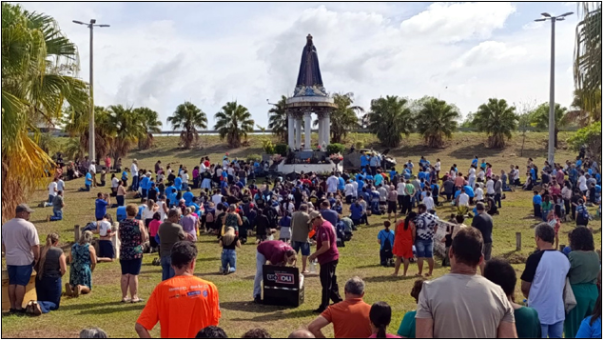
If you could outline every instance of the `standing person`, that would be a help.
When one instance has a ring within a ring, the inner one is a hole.
[[[372,334],[369,338],[397,338],[399,337],[391,334],[387,334],[386,330],[391,322],[392,310],[390,306],[385,302],[380,301],[373,304],[370,310],[369,316],[372,330]]]
[[[566,313],[564,324],[564,332],[566,338],[573,338],[579,329],[583,319],[592,312],[599,296],[599,290],[596,284],[600,274],[600,260],[598,254],[594,251],[595,247],[592,233],[588,228],[577,227],[569,234],[571,251],[568,255],[570,263],[570,268],[568,276],[577,304],[574,308]]]
[[[160,322],[161,338],[194,338],[200,329],[210,326],[218,326],[221,315],[218,290],[214,284],[196,277],[194,273],[198,253],[196,245],[186,240],[175,244],[171,251],[171,260],[176,276],[157,285],[136,323],[135,329],[141,338],[151,338],[149,331],[154,328],[156,324]]]
[[[116,199],[117,207],[121,207],[125,205],[126,185],[125,181],[121,180],[119,184],[116,191]]]
[[[236,237],[234,228],[230,227],[225,227],[225,233],[219,240],[219,246],[222,247],[221,262],[221,274],[235,273],[236,269],[237,256],[236,252],[236,248],[241,248],[241,243],[237,235]]]
[[[184,216],[182,216],[179,223],[182,227],[185,233],[189,235],[192,242],[196,242],[197,240],[196,230],[197,226],[197,220],[192,214],[192,212],[190,208],[185,208],[185,211]]]
[[[190,235],[185,233],[182,227],[178,224],[181,214],[177,209],[169,209],[167,220],[161,224],[158,230],[158,234],[160,241],[160,259],[162,270],[162,282],[175,276],[174,270],[171,264],[171,251],[174,245],[178,242],[187,239],[191,239]]]
[[[483,255],[484,261],[489,261],[491,258],[492,243],[492,239],[493,221],[491,216],[486,213],[484,204],[480,202],[476,204],[477,214],[473,218],[471,226],[477,229],[481,232],[483,241],[484,242],[483,249]],[[483,271],[484,263],[480,265],[480,266]]]
[[[404,338],[410,338],[412,339],[416,337],[416,310],[410,311],[405,314],[398,329],[397,334],[398,335]],[[417,306],[419,297],[424,281],[423,279],[419,279],[414,282],[410,295],[415,301]]]
[[[404,198],[404,203],[403,208],[400,214],[407,215],[408,212],[412,211],[413,205],[413,200],[416,195],[417,192],[415,186],[408,180],[406,183],[404,190],[405,195]]]
[[[494,176],[494,189],[495,193],[494,198],[495,204],[497,204],[498,208],[501,208],[502,191],[503,187],[503,183],[501,179],[497,176]]]
[[[388,202],[387,211],[388,215],[387,217],[390,222],[391,217],[391,213],[392,213],[394,218],[398,217],[397,216],[397,208],[398,196],[398,192],[394,185],[390,185],[390,186],[387,198]]]
[[[139,180],[138,163],[137,159],[134,159],[131,165],[130,172],[131,170],[132,178],[132,184],[131,189],[132,191],[137,192],[139,187]]]
[[[302,259],[302,273],[306,275],[307,257],[311,254],[310,249],[309,237],[308,236],[312,228],[310,217],[308,213],[308,208],[307,204],[300,204],[298,211],[295,212],[292,217],[292,234],[291,239],[292,247],[297,254],[301,251]]]
[[[35,282],[37,301],[34,311],[34,315],[38,315],[59,309],[62,292],[62,277],[67,271],[66,257],[62,249],[58,247],[59,235],[52,233],[47,235],[45,247],[41,251],[40,260],[38,264],[37,273]]]
[[[563,295],[566,279],[570,266],[569,260],[561,253],[553,248],[555,233],[552,227],[546,223],[540,223],[535,229],[535,238],[538,251],[528,257],[525,269],[521,277],[522,282],[521,289],[524,297],[528,298],[528,304],[538,312],[542,330],[542,337],[561,338],[563,333],[565,314]]]
[[[337,248],[335,228],[331,223],[325,220],[319,212],[313,211],[310,215],[311,222],[316,232],[317,250],[308,257],[309,261],[312,262],[317,259],[320,265],[320,279],[322,287],[322,295],[321,304],[318,309],[313,312],[317,313],[322,313],[328,307],[330,299],[335,303],[342,301],[339,292],[336,273],[339,257],[339,252]]]
[[[20,204],[16,209],[16,216],[2,226],[2,250],[5,254],[5,257],[9,279],[8,293],[10,304],[10,312],[19,314],[24,313],[23,304],[27,283],[28,285],[34,267],[38,262],[40,255],[40,248],[38,234],[36,228],[29,220],[33,211],[25,204]]]
[[[395,233],[390,229],[391,223],[388,221],[384,221],[384,225],[385,229],[381,230],[378,234],[377,239],[378,243],[380,246],[380,264],[385,267],[389,265],[389,260],[391,260],[393,256],[393,247],[395,239]]]
[[[308,326],[309,331],[317,338],[326,338],[321,329],[332,323],[333,325],[335,338],[368,338],[372,333],[369,316],[371,306],[363,301],[365,290],[365,282],[360,278],[356,276],[347,281],[344,288],[345,296],[345,301],[331,305],[319,316],[312,322]]]
[[[428,277],[432,276],[434,265],[433,253],[434,251],[434,242],[433,237],[436,232],[438,227],[437,220],[437,216],[430,214],[424,204],[419,204],[418,209],[418,215],[415,221],[416,229],[415,246],[417,251],[418,263],[418,268],[419,272],[416,276],[422,277],[423,265],[425,259],[428,263],[429,271],[426,275]]]
[[[483,260],[482,252],[483,242],[480,232],[473,228],[463,228],[455,236],[448,255],[451,263],[451,272],[435,280],[425,282],[420,294],[416,316],[416,338],[517,338],[515,326],[514,312],[504,291],[498,286],[477,273],[477,268]]]
[[[395,233],[395,240],[393,250],[393,254],[396,256],[395,271],[392,275],[397,277],[401,263],[403,262],[404,266],[403,276],[406,277],[410,259],[414,258],[413,250],[413,246],[415,242],[416,232],[414,221],[418,215],[414,212],[410,212],[403,221],[402,219],[397,223]]]
[[[71,264],[70,273],[70,278],[69,283],[65,283],[66,293],[67,296],[77,297],[81,294],[87,294],[91,292],[92,288],[92,273],[96,266],[97,258],[94,246],[90,245],[93,239],[93,233],[90,231],[84,231],[81,236],[78,242],[73,245],[70,253],[67,259],[67,263]]]
[[[121,280],[122,300],[123,304],[128,302],[135,303],[144,301],[138,297],[138,276],[142,265],[143,249],[143,243],[147,242],[148,238],[147,232],[142,221],[135,219],[139,209],[135,204],[131,204],[126,207],[127,218],[120,222],[118,232],[118,237],[121,243],[120,248],[120,262],[122,274]],[[128,290],[130,290],[130,300],[128,297]]]
[[[257,253],[256,257],[257,261],[256,269],[256,273],[254,281],[254,290],[253,294],[255,303],[261,303],[261,282],[263,279],[263,266],[268,262],[275,266],[296,265],[296,252],[286,243],[279,241],[264,241],[257,248]]]
[[[150,249],[150,253],[152,253],[159,250],[159,244],[156,238],[159,228],[162,222],[161,218],[161,214],[159,212],[155,212],[150,223],[148,228],[149,232]]]
[[[518,338],[541,338],[541,327],[537,311],[533,308],[520,305],[514,302],[514,293],[517,280],[515,269],[505,260],[497,258],[487,261],[484,267],[484,274],[485,278],[498,285],[503,289],[514,311],[515,322]]]

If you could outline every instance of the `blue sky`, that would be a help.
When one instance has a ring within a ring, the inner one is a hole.
[[[543,11],[558,14],[576,10],[576,3],[231,3],[38,2],[22,3],[27,10],[43,12],[55,17],[64,33],[78,45],[81,59],[80,77],[89,80],[88,29],[70,22],[74,20],[87,21],[93,17],[100,23],[112,24],[110,28],[95,29],[95,104],[102,105],[146,106],[158,111],[167,131],[166,119],[183,101],[191,101],[207,114],[212,128],[215,114],[227,101],[236,100],[248,108],[259,126],[267,126],[267,98],[272,102],[293,92],[301,53],[307,33],[312,33],[317,48],[325,87],[331,92],[354,92],[356,104],[368,109],[371,99],[392,94],[416,99],[429,94],[455,104],[464,116],[492,97],[503,98],[519,107],[549,101],[550,23],[533,23]],[[566,106],[571,103],[573,88],[572,66],[575,28],[578,18],[575,13],[556,25],[556,100]]]

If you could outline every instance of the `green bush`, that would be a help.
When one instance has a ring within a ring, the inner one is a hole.
[[[329,144],[327,147],[327,152],[329,155],[337,153],[343,153],[345,149],[345,146],[342,144],[336,143],[332,143],[334,144]]]
[[[248,161],[252,161],[261,160],[261,155],[255,154],[251,154],[247,156],[246,160]]]
[[[279,154],[285,157],[286,156],[287,156],[288,149],[288,145],[286,144],[281,143],[275,145],[274,150],[275,154]]]
[[[358,151],[363,149],[364,147],[364,143],[361,141],[356,141],[354,145],[356,150],[358,150]]]
[[[272,142],[271,140],[265,140],[263,143],[263,148],[265,153],[271,155],[275,154],[275,147]]]

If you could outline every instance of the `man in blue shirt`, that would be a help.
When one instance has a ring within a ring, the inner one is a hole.
[[[85,187],[80,189],[79,191],[90,191],[90,189],[92,185],[92,174],[89,172],[88,171],[85,177]]]
[[[139,185],[142,190],[142,197],[147,198],[148,188],[149,190],[150,184],[150,178],[147,176],[145,176],[140,180]]]
[[[381,160],[379,156],[375,154],[373,154],[370,160],[370,166],[372,174],[372,175],[376,175],[376,172],[381,163]]]
[[[363,154],[360,157],[360,161],[361,165],[360,165],[362,172],[369,164],[369,160],[367,155]]]
[[[178,177],[176,177],[174,182],[174,186],[178,192],[182,190],[182,179],[179,175]]]
[[[542,218],[541,207],[542,201],[542,197],[543,196],[539,195],[538,191],[534,191],[533,201],[534,211],[534,216],[540,218]]]
[[[406,168],[410,170],[410,172],[412,172],[414,165],[411,160],[407,160],[409,161],[405,164]]]
[[[185,201],[187,207],[189,207],[192,205],[194,197],[194,195],[191,190],[191,188],[189,188],[188,187],[187,192],[184,193],[182,197]]]
[[[357,202],[353,203],[350,208],[351,215],[351,219],[353,222],[355,226],[357,226],[361,224],[361,220],[362,218],[364,213],[362,205],[359,203],[361,199],[362,198],[358,198]]]
[[[178,190],[177,192],[176,188],[172,185],[166,188],[166,198],[168,199],[169,203],[169,207],[171,208],[175,206],[176,206],[177,202]]]
[[[342,194],[344,191],[345,185],[345,181],[341,174],[338,174],[338,188],[337,188]]]
[[[479,163],[478,156],[475,156],[473,160],[472,161],[471,166],[479,167],[478,166],[478,161]]]
[[[389,171],[389,175],[392,182],[397,174],[397,170],[396,172],[395,168],[392,168],[390,172]]]
[[[375,186],[381,185],[384,179],[383,174],[379,172],[373,177],[374,183]]]
[[[431,187],[432,197],[435,205],[438,206],[439,204],[439,200],[438,202],[439,196],[439,192],[440,188],[435,179],[433,181],[430,187]]]
[[[98,193],[97,198],[95,202],[95,216],[97,221],[101,221],[103,219],[107,212],[107,207],[109,204],[109,195],[107,194]]]
[[[423,179],[425,179],[425,175],[424,171],[420,170],[417,177],[418,177],[418,179],[422,182]]]
[[[469,197],[470,201],[471,204],[474,197],[474,191],[472,187],[468,185],[464,185],[464,187],[462,188]]]
[[[325,201],[321,203],[320,208],[320,212],[323,218],[328,221],[335,227],[337,224],[339,220],[339,214],[335,211],[331,209],[330,208],[330,203],[327,201]]]

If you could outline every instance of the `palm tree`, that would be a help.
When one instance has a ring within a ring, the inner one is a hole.
[[[491,148],[503,148],[506,144],[506,139],[512,138],[512,134],[516,129],[519,118],[515,113],[516,108],[507,104],[506,100],[502,99],[490,98],[487,103],[482,104],[474,115],[472,123],[480,132],[484,132],[488,134],[488,146]]]
[[[582,20],[578,24],[576,28],[576,40],[574,68],[574,77],[581,101],[585,103],[581,106],[588,112],[600,112],[601,100],[601,96],[600,92],[602,84],[602,21],[601,2],[581,2],[577,5]]]
[[[411,110],[407,106],[408,100],[394,96],[386,96],[386,98],[380,98],[372,100],[370,112],[367,115],[368,126],[371,132],[376,134],[381,143],[389,147],[398,146],[402,139],[402,134],[409,135],[413,130],[413,122]]]
[[[549,120],[550,106],[548,102],[547,102],[540,105],[535,111],[531,113],[531,121],[533,126],[540,130],[546,131],[549,127]],[[567,121],[566,113],[567,109],[556,102],[555,107],[555,138],[554,145],[556,149],[558,146],[558,133],[561,128]]]
[[[111,113],[110,118],[108,123],[115,128],[115,137],[113,145],[114,158],[124,157],[129,151],[133,143],[137,143],[140,139],[147,138],[148,134],[145,125],[145,123],[140,114],[136,112],[133,108],[125,108],[121,105],[108,106]]]
[[[36,143],[39,138],[38,122],[45,122],[52,125],[61,118],[63,104],[67,102],[74,107],[84,107],[88,104],[87,84],[73,77],[78,69],[78,57],[75,45],[65,37],[52,17],[23,10],[20,6],[2,2],[2,63],[2,122],[2,143],[2,219],[6,220],[14,215],[15,207],[26,200],[26,196],[35,188],[46,184],[46,175],[52,173],[53,163],[51,159]]]
[[[337,107],[330,115],[330,122],[331,142],[336,143],[341,143],[344,137],[346,137],[350,130],[360,127],[358,113],[363,113],[364,109],[359,106],[353,106],[353,93],[346,93],[344,94],[334,94],[333,99]],[[318,125],[320,121],[316,120],[314,122],[314,126]]]
[[[280,140],[284,142],[287,140],[288,132],[288,126],[286,106],[287,96],[282,95],[280,99],[277,104],[272,104],[273,106],[269,111],[269,123],[268,128],[271,130],[272,134],[280,138]]]
[[[460,116],[457,110],[452,106],[443,101],[436,98],[429,97],[422,101],[422,107],[416,116],[416,124],[418,132],[422,134],[428,146],[434,148],[443,147],[446,138],[451,138],[453,133],[457,128],[457,120]]]
[[[190,149],[194,141],[197,142],[199,138],[198,129],[207,129],[207,118],[205,113],[200,109],[190,102],[186,102],[179,105],[171,117],[169,117],[167,121],[172,125],[173,130],[182,129],[180,137],[185,148]]]
[[[571,106],[571,110],[567,112],[567,120],[577,122],[580,127],[584,127],[594,122],[601,121],[601,89],[595,91],[596,97],[596,101],[595,105],[591,105],[586,99],[586,95],[579,89],[574,90],[574,97]]]
[[[242,137],[247,137],[248,132],[253,131],[254,124],[254,120],[251,119],[251,115],[246,107],[237,104],[237,101],[227,103],[222,107],[222,111],[215,114],[216,123],[214,128],[218,131],[221,139],[227,138],[228,143],[230,147],[235,148],[240,147]]]
[[[90,132],[89,128],[90,112],[89,108],[76,110],[73,106],[68,106],[64,111],[63,120],[64,130],[70,137],[79,139],[79,150],[78,155],[83,157],[86,153]],[[99,106],[95,106],[95,154],[99,157],[110,154],[115,133],[115,129],[110,120],[111,112],[106,108]]]
[[[153,143],[153,134],[162,132],[161,131],[162,124],[159,120],[157,112],[145,107],[143,107],[134,109],[134,113],[139,116],[139,120],[140,119],[146,132],[146,136],[140,139],[138,145],[139,149],[144,150],[150,148]]]

